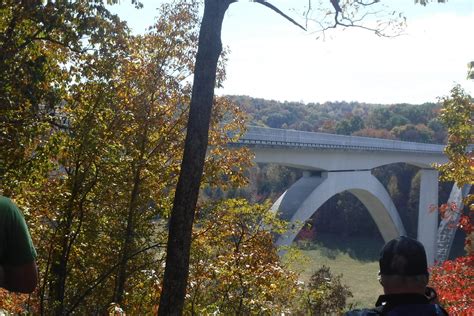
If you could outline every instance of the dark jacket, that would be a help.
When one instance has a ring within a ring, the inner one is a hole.
[[[412,316],[447,316],[448,314],[440,305],[432,303],[430,301],[426,296],[419,294],[392,294],[390,295],[380,295],[376,303],[376,307],[371,309],[361,309],[350,311],[345,314],[347,316],[374,316],[378,315],[395,316],[399,315]]]

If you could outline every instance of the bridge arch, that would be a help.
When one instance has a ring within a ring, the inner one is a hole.
[[[281,217],[292,222],[305,222],[328,200],[333,196],[339,193],[346,191],[350,192],[358,198],[365,206],[374,220],[384,240],[388,241],[401,235],[405,235],[405,229],[394,204],[384,186],[368,171],[353,171],[349,172],[338,172],[322,173],[320,177],[317,177],[307,174],[286,191],[275,203],[272,208],[275,211],[280,213]],[[277,239],[277,245],[291,245],[298,232],[294,231],[289,231]]]

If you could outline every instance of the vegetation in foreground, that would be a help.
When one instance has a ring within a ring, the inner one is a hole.
[[[433,268],[431,272],[431,283],[439,292],[440,301],[447,307],[447,311],[452,315],[472,315],[474,311],[474,257],[474,194],[470,193],[463,199],[463,205],[444,204],[439,207],[439,211],[442,217],[466,232],[465,247],[466,255],[451,261],[446,261],[440,266]],[[448,129],[449,138],[445,151],[449,159],[448,163],[438,166],[442,179],[455,181],[459,187],[474,184],[474,151],[467,147],[474,143],[474,101],[460,86],[455,86],[451,91],[450,95],[442,99],[443,109],[441,116],[442,121]],[[469,76],[473,80],[472,71]]]
[[[313,274],[324,266],[330,267],[331,272],[335,275],[340,275],[342,284],[348,287],[352,294],[352,297],[348,297],[347,304],[353,307],[362,307],[373,306],[378,295],[383,293],[377,278],[378,268],[378,253],[383,244],[383,240],[377,238],[352,236],[348,238],[341,238],[341,236],[336,234],[317,233],[315,240],[301,240],[297,242],[298,256],[298,260],[294,260],[289,267],[300,274],[300,279],[306,283],[309,282]]]
[[[0,155],[2,194],[12,197],[23,210],[37,248],[40,282],[37,291],[30,297],[0,292],[0,307],[12,312],[46,315],[83,314],[103,314],[110,310],[124,310],[130,315],[155,314],[157,309],[162,285],[168,220],[183,148],[183,134],[190,96],[189,77],[192,73],[197,37],[198,7],[195,1],[180,1],[162,6],[159,19],[145,36],[129,35],[125,24],[107,11],[101,2],[54,2],[31,7],[13,1],[1,7],[0,26],[10,32],[7,39],[1,38],[0,85],[2,151]],[[198,313],[251,313],[256,310],[269,312],[306,309],[297,299],[304,290],[297,281],[296,275],[279,262],[268,227],[281,227],[268,211],[268,205],[254,205],[242,200],[212,201],[203,198],[199,203],[194,235],[186,311]],[[249,167],[251,155],[246,149],[232,149],[225,145],[244,129],[244,114],[226,99],[216,99],[214,105],[210,137],[211,148],[207,156],[202,186],[226,190],[246,184],[244,172]],[[219,65],[218,82],[224,78],[224,67]]]

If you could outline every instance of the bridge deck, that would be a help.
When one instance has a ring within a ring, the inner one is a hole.
[[[433,154],[443,154],[445,145],[421,143],[409,142],[365,137],[338,135],[332,134],[281,129],[257,127],[251,126],[245,135],[238,140],[234,145],[253,146],[268,146],[327,149],[346,150],[373,151],[411,152]]]

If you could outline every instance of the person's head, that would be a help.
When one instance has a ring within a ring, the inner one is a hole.
[[[405,236],[401,236],[388,242],[382,249],[380,253],[379,263],[380,269],[380,282],[384,289],[385,294],[410,293],[415,293],[424,294],[429,278],[426,255],[425,250],[422,244],[416,240]]]

